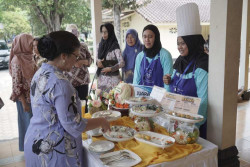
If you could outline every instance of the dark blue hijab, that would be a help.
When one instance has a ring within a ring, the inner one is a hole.
[[[126,34],[126,39],[128,35],[131,34],[136,41],[134,46],[129,46],[126,41],[126,46],[124,52],[123,51],[123,56],[125,63],[125,65],[123,69],[125,71],[131,70],[134,71],[135,63],[136,58],[138,53],[140,53],[142,50],[143,46],[140,41],[138,37],[138,35],[137,31],[133,29],[129,29]]]

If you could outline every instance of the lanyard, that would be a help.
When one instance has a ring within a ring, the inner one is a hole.
[[[192,60],[185,69],[183,73],[182,75],[181,73],[181,76],[175,84],[176,86],[177,87],[179,83],[183,78],[183,77],[191,65],[193,64],[194,60]]]
[[[157,55],[154,57],[147,67],[146,66],[147,61],[148,61],[145,55],[143,56],[145,56],[144,61],[144,71],[148,71],[149,67],[153,64],[155,59],[157,56]],[[153,69],[153,68],[152,67],[152,69]]]

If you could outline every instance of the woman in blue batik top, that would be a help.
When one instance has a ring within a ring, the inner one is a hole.
[[[142,38],[143,38],[144,47],[142,52],[137,55],[135,66],[133,84],[149,86],[153,86],[155,85],[161,87],[163,87],[168,90],[168,85],[164,84],[163,80],[163,76],[167,74],[172,74],[173,68],[172,56],[171,55],[166,49],[162,48],[159,31],[157,27],[153,25],[147,25],[143,30]]]
[[[124,82],[129,83],[133,83],[134,70],[135,66],[135,61],[138,54],[139,53],[142,51],[143,46],[140,41],[138,37],[138,35],[137,31],[133,29],[129,29],[126,34],[126,45],[125,49],[123,53],[123,58],[125,62],[125,66],[123,68],[123,76]]]
[[[80,55],[80,44],[76,36],[70,32],[62,31],[56,31],[58,32],[53,32],[41,38],[38,43],[38,48],[40,55],[48,60],[48,63],[43,63],[41,67],[34,76],[31,83],[31,94],[30,92],[33,116],[30,122],[30,125],[25,136],[25,145],[24,147],[26,167],[84,167],[83,157],[82,142],[81,136],[82,132],[96,128],[101,126],[105,132],[109,129],[109,124],[106,119],[102,118],[92,119],[82,119],[81,114],[81,104],[77,92],[68,80],[63,74],[63,71],[70,71],[72,67],[77,61]]]

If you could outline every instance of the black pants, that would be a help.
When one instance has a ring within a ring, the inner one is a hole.
[[[88,93],[88,85],[83,85],[75,87],[76,91],[77,90],[79,98],[81,99],[79,100],[86,100],[85,114],[86,113],[88,113],[87,99]]]
[[[199,131],[200,129],[200,137],[204,138],[202,139],[207,139],[207,119],[204,124],[200,126]]]

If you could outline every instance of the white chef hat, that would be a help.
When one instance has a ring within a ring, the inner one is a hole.
[[[198,5],[195,3],[188,3],[181,6],[176,9],[177,30],[178,36],[196,35],[201,34],[201,29],[199,12]]]

